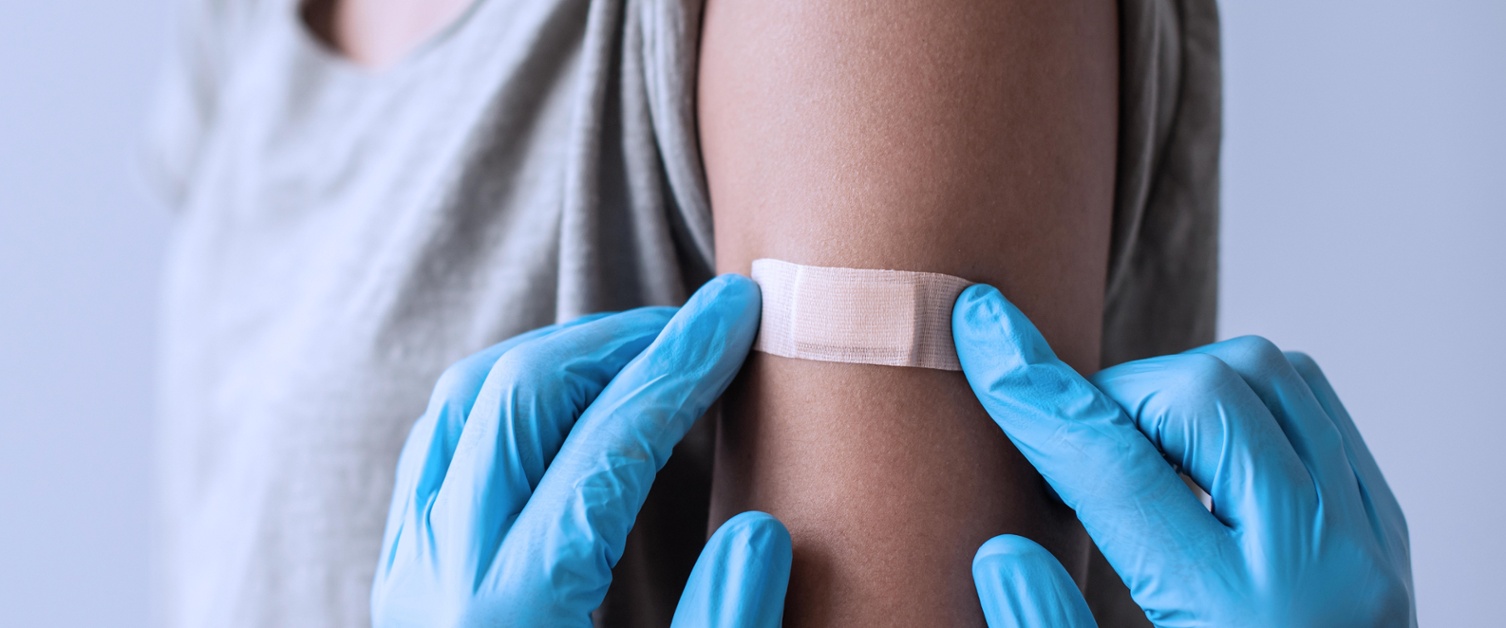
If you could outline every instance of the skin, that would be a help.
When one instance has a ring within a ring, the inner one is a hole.
[[[1064,360],[1082,373],[1097,371],[1114,181],[1118,52],[1116,3],[1090,0],[710,0],[704,17],[698,97],[700,131],[715,220],[718,271],[748,273],[752,259],[771,257],[803,264],[941,272],[996,286],[1033,319]],[[1004,437],[957,372],[795,360],[754,353],[722,403],[711,527],[746,509],[769,511],[788,526],[795,546],[785,625],[982,626],[983,618],[971,579],[970,562],[982,542],[1006,531],[1034,539],[1051,551],[1080,582],[1089,546],[1071,513],[1047,498],[1042,481]]]
[[[320,39],[353,63],[370,68],[382,68],[396,63],[426,40],[445,28],[467,10],[475,0],[310,0],[302,6],[304,20]]]

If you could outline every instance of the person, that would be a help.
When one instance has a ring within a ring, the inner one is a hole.
[[[1416,622],[1405,517],[1354,424],[1315,361],[1252,336],[1116,366],[1087,380],[1057,358],[1034,325],[993,287],[977,284],[959,297],[952,313],[957,350],[969,383],[991,416],[1078,516],[1153,624],[1160,626],[1414,626]],[[650,485],[673,448],[730,382],[749,351],[758,323],[758,288],[744,277],[724,276],[710,282],[677,311],[657,307],[589,318],[522,335],[466,359],[448,370],[404,447],[371,604],[376,626],[587,625],[612,583],[612,569]],[[674,626],[781,626],[791,561],[791,538],[777,519],[752,511],[731,518],[708,541],[682,594]],[[1076,585],[1052,554],[1026,538],[1003,534],[982,544],[972,565],[977,594],[989,626],[1093,626],[1094,619]],[[1207,510],[1177,475],[1180,468],[1212,496]]]
[[[1220,112],[1217,8],[1214,0],[911,0],[907,2],[723,0],[185,0],[188,11],[149,142],[148,167],[178,217],[166,260],[156,452],[158,623],[168,626],[355,626],[369,623],[369,598],[397,456],[436,376],[462,356],[525,331],[599,312],[679,304],[717,272],[740,272],[757,255],[794,261],[945,272],[1001,286],[1035,319],[1068,362],[1083,372],[1212,340],[1216,276]],[[795,531],[790,602],[815,624],[824,613],[871,612],[900,623],[972,612],[967,571],[975,546],[1000,532],[1027,534],[1059,553],[1072,575],[1088,579],[1095,609],[1107,603],[1098,584],[1120,586],[1078,525],[973,398],[962,375],[884,374],[853,367],[810,367],[755,355],[729,393],[723,420],[697,422],[657,478],[615,566],[616,581],[597,614],[606,626],[662,626],[670,620],[709,529],[744,510],[765,509]],[[830,444],[791,453],[812,463],[780,478],[738,462],[760,445]],[[947,416],[949,450],[913,437],[920,413]],[[837,432],[843,407],[872,411],[874,430]],[[787,415],[759,411],[794,405],[814,389],[831,399]],[[928,474],[900,474],[878,454],[902,455]],[[730,438],[762,424],[769,437]],[[933,567],[944,579],[907,577]],[[930,511],[947,526],[925,526]]]

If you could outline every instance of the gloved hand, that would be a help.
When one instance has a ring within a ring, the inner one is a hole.
[[[972,286],[959,297],[953,312],[954,335],[965,376],[985,408],[1079,519],[1151,621],[1159,626],[1415,626],[1407,530],[1401,509],[1351,419],[1317,365],[1304,354],[1282,352],[1263,338],[1246,337],[1214,344],[1182,354],[1133,362],[1101,371],[1090,383],[1057,358],[1032,323],[990,286]],[[1047,551],[1024,538],[1004,536],[986,542],[974,560],[975,579],[990,626],[1092,626],[1094,621],[1070,577]],[[1179,468],[1212,495],[1211,514],[1176,474]]]
[[[750,279],[725,275],[708,283],[681,308],[646,308],[610,315],[597,315],[518,336],[455,364],[439,380],[426,413],[416,422],[402,452],[371,600],[375,626],[591,626],[590,613],[602,603],[629,531],[654,478],[675,445],[729,383],[744,360],[757,328],[761,297]],[[674,619],[676,626],[779,626],[792,556],[788,531],[766,513],[745,513],[728,521],[709,541],[695,567]]]

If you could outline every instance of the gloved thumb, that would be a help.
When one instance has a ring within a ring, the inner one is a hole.
[[[774,516],[760,512],[745,512],[726,521],[708,541],[694,567],[672,621],[672,626],[679,628],[777,628],[781,625],[792,560],[791,538],[787,530]]]
[[[1066,628],[1096,627],[1096,623],[1082,595],[1074,582],[1056,558],[1036,542],[1014,535],[1001,535],[989,540],[980,548],[973,561],[973,577],[989,628],[1003,628],[1048,626]]]

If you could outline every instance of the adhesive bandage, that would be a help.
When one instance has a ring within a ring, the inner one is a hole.
[[[762,290],[762,322],[753,349],[774,355],[809,360],[960,370],[952,334],[952,310],[957,296],[973,282],[949,275],[904,271],[806,266],[772,259],[760,259],[752,262],[752,278]]]

